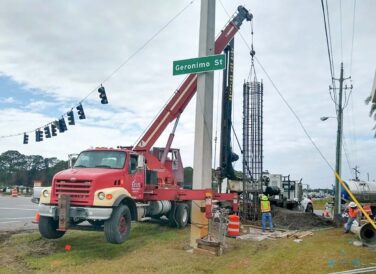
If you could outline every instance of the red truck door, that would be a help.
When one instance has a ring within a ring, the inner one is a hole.
[[[143,169],[139,169],[137,168],[138,160],[138,155],[134,154],[130,154],[130,156],[127,163],[128,165],[127,171],[128,171],[125,177],[126,182],[130,182],[130,189],[128,189],[134,199],[143,199],[144,190],[145,182],[145,176],[144,171]]]

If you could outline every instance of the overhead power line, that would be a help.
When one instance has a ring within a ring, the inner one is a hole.
[[[329,42],[329,38],[327,26],[327,22],[324,5],[323,0],[321,0],[322,10],[323,13],[324,25],[326,37],[326,41],[328,54],[329,62],[331,77],[332,78],[334,78],[333,65],[332,57],[331,52],[330,45],[332,44]]]
[[[328,56],[330,69],[331,80],[333,88],[335,89],[334,72],[334,66],[333,55],[332,42],[331,35],[330,20],[328,4],[327,0],[326,1],[325,3],[326,9],[325,9],[323,0],[321,0],[321,4],[323,16],[325,33]],[[329,94],[331,99],[335,104],[336,106],[337,102],[337,97],[335,92],[332,93],[330,88],[329,90]],[[336,110],[337,112],[337,107]]]
[[[351,49],[350,58],[350,76],[352,72],[353,53],[354,38],[355,34],[355,27],[356,19],[355,21],[356,9],[356,0],[354,0],[353,13],[353,18],[352,35]]]
[[[341,33],[343,33],[342,28],[342,0],[339,0],[340,10],[340,39],[341,55],[341,62],[343,62],[343,37],[342,39],[343,34]]]

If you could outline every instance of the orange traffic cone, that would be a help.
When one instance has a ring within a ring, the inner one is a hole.
[[[37,211],[35,215],[35,217],[34,221],[31,222],[33,223],[38,224],[40,219],[40,215],[38,211]]]

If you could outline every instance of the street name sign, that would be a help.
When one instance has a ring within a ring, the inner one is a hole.
[[[210,71],[219,70],[223,70],[225,67],[225,57],[224,53],[219,55],[213,55],[209,56],[183,60],[173,61],[173,75],[189,74],[194,73],[200,73]]]

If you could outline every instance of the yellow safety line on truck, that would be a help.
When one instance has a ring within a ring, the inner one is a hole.
[[[366,218],[371,224],[376,231],[376,226],[375,222],[374,222],[363,208],[356,198],[354,196],[350,190],[348,188],[342,179],[338,174],[339,173],[335,172],[335,175],[337,179],[338,179],[342,186],[350,196],[355,203],[357,204],[358,208],[359,208]]]

